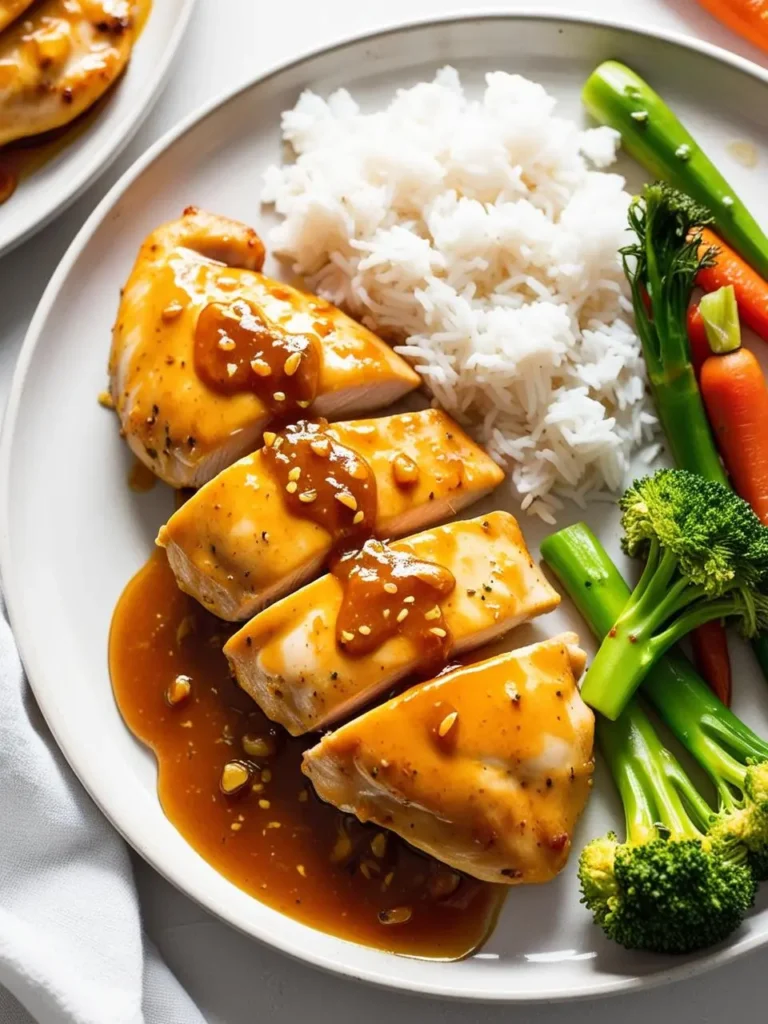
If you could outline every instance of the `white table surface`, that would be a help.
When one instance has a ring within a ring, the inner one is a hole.
[[[765,1021],[768,998],[768,951],[760,951],[731,966],[692,980],[634,995],[568,1005],[541,1005],[510,1008],[455,1005],[380,991],[312,970],[245,938],[202,911],[136,858],[136,871],[148,931],[211,1024],[293,1024],[308,1016],[314,1024],[341,1024],[360,1019],[376,1024],[397,1020],[405,1024],[498,1024],[512,1020],[535,1024],[555,1024],[568,1018],[569,1024],[637,1024],[706,1024],[734,1019]],[[271,5],[255,0],[200,0],[170,83],[139,134],[120,159],[79,202],[51,226],[0,262],[0,408],[4,403],[13,367],[28,323],[46,283],[72,238],[105,191],[145,148],[187,113],[272,65],[345,35],[451,11],[533,9],[584,12],[696,35],[758,61],[762,55],[721,28],[691,0],[530,0],[527,4],[509,0],[392,0],[377,5],[368,0],[283,0]]]

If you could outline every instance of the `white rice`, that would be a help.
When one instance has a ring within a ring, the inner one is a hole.
[[[555,100],[537,83],[499,71],[487,75],[483,99],[469,100],[454,69],[444,67],[433,81],[397,92],[386,110],[365,114],[345,89],[325,99],[308,91],[282,119],[283,136],[296,153],[295,162],[267,170],[262,198],[284,218],[270,238],[275,253],[290,261],[309,286],[399,344],[396,349],[415,364],[438,403],[471,428],[498,461],[508,468],[523,507],[552,523],[564,496],[578,503],[624,486],[632,452],[650,440],[655,422],[646,402],[644,365],[634,331],[617,249],[626,241],[627,194],[621,176],[600,171],[614,160],[619,136],[608,127],[581,131],[575,123],[554,115]]]

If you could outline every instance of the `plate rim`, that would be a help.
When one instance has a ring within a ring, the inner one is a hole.
[[[84,165],[82,172],[72,178],[58,198],[41,215],[12,235],[4,242],[0,239],[0,259],[28,240],[58,217],[78,199],[114,162],[130,143],[151,111],[163,91],[196,4],[198,0],[181,0],[181,10],[177,21],[167,39],[161,59],[141,87],[140,98],[121,121],[116,122],[112,134]],[[68,165],[65,160],[59,169],[63,181],[68,182],[67,169]],[[75,240],[81,235],[79,229]],[[122,174],[118,183],[124,178]]]
[[[24,337],[12,377],[0,432],[0,574],[8,617],[28,681],[48,728],[77,779],[113,828],[163,878],[219,920],[248,936],[309,966],[394,991],[461,1001],[503,1005],[586,1000],[631,992],[688,979],[730,963],[768,943],[768,925],[763,933],[749,936],[691,960],[650,974],[612,976],[589,987],[573,987],[571,983],[554,990],[506,990],[490,992],[478,987],[458,989],[452,985],[417,982],[383,973],[378,967],[351,966],[330,954],[293,948],[290,942],[269,932],[267,926],[244,926],[204,893],[191,893],[181,878],[170,877],[169,869],[141,849],[140,840],[129,835],[77,769],[77,753],[68,751],[60,742],[54,715],[49,716],[44,697],[38,698],[35,682],[35,636],[25,631],[16,615],[16,597],[24,583],[15,580],[10,532],[10,482],[13,441],[31,361],[61,288],[75,264],[112,209],[152,163],[207,117],[257,86],[304,63],[352,46],[415,31],[462,23],[498,21],[529,21],[552,22],[637,35],[707,56],[749,76],[768,89],[768,70],[717,45],[671,30],[652,28],[601,16],[555,9],[541,11],[530,5],[514,11],[482,10],[411,19],[369,31],[346,33],[332,43],[306,49],[297,56],[268,66],[237,86],[228,88],[198,107],[161,135],[118,179],[87,218],[65,252],[44,291]],[[186,19],[176,34],[174,48],[163,74],[167,72],[196,0],[185,0]]]

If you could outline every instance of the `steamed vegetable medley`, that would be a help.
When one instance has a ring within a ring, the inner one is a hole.
[[[578,866],[584,902],[608,937],[629,948],[680,954],[721,941],[737,928],[754,901],[758,882],[768,878],[768,744],[729,710],[732,685],[725,625],[732,624],[750,640],[764,676],[768,673],[768,389],[756,356],[742,345],[741,324],[768,342],[768,238],[737,195],[661,98],[635,73],[613,60],[598,67],[584,87],[584,102],[593,117],[621,132],[623,147],[657,178],[630,206],[629,223],[634,239],[621,253],[658,416],[674,466],[634,482],[620,500],[624,550],[642,564],[638,583],[631,591],[588,526],[580,523],[547,537],[541,552],[601,643],[581,689],[584,700],[598,713],[597,738],[621,798],[626,820],[624,837],[613,833],[587,843]],[[701,791],[658,735],[645,707],[649,704],[710,780],[713,797]],[[673,647],[690,635],[696,667]]]

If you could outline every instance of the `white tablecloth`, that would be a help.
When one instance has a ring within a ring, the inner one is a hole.
[[[533,1024],[555,1024],[568,1018],[570,1024],[648,1024],[705,1024],[734,1019],[764,1021],[768,999],[768,951],[758,952],[729,967],[691,981],[634,995],[561,1006],[542,1005],[513,1009],[452,1005],[382,992],[316,972],[247,939],[210,917],[136,859],[136,872],[147,931],[211,1024],[291,1024],[307,1018],[314,1024],[337,1024],[364,1018],[367,1024],[383,1024],[396,1020],[406,1024],[507,1024],[511,1019]],[[169,85],[141,132],[118,162],[68,213],[37,237],[0,262],[0,408],[4,403],[12,369],[29,319],[51,273],[82,222],[111,183],[153,141],[191,110],[275,63],[349,34],[449,11],[534,9],[584,12],[696,35],[757,60],[762,56],[715,23],[690,0],[529,0],[528,4],[496,0],[389,0],[384,5],[358,0],[286,0],[270,5],[251,0],[201,0]],[[16,1024],[20,1017],[0,1004],[0,1024]]]

